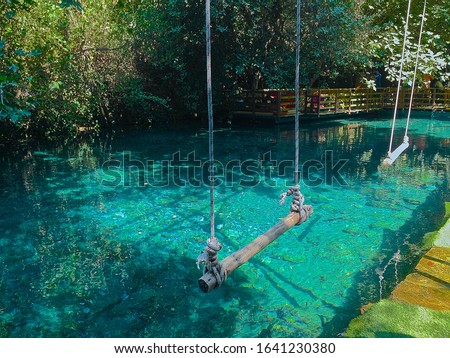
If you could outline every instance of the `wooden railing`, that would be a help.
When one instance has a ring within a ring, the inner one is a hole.
[[[361,89],[349,88],[337,88],[335,89],[322,89],[300,90],[300,114],[318,116],[333,114],[343,114],[366,113],[395,107],[396,88]],[[243,91],[236,96],[234,114],[237,116],[242,115],[255,117],[269,117],[282,118],[295,116],[295,94],[293,90],[283,89],[281,90],[269,90]],[[415,91],[413,98],[413,109],[450,110],[450,88],[434,89],[419,89]],[[399,109],[408,109],[412,89],[405,88],[400,91]]]

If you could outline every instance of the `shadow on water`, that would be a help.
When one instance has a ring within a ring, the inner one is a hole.
[[[206,296],[197,289],[196,278],[199,274],[192,260],[173,253],[167,259],[150,262],[148,257],[142,255],[134,260],[134,271],[128,283],[129,288],[126,293],[118,299],[96,303],[97,310],[91,312],[85,321],[81,323],[78,332],[87,337],[103,337],[107,331],[108,336],[121,337],[206,337],[229,336],[233,334],[234,323],[237,312],[233,311],[227,312],[222,308],[213,304],[214,300],[208,301]],[[224,292],[218,291],[213,299],[222,300]]]
[[[31,337],[121,337],[128,338],[151,337],[232,337],[235,333],[236,318],[239,313],[238,309],[224,309],[224,303],[231,299],[229,289],[225,287],[206,295],[199,290],[196,282],[200,274],[192,260],[173,252],[167,257],[154,257],[144,254],[136,255],[127,268],[128,275],[125,281],[112,277],[106,281],[104,286],[93,291],[81,306],[79,297],[76,301],[77,311],[67,315],[67,310],[74,299],[61,296],[46,300],[46,305],[51,305],[54,300],[59,306],[58,320],[53,327],[47,321],[45,330],[30,332]],[[254,292],[241,291],[239,295],[241,304],[254,299]]]
[[[382,275],[381,286],[381,298],[388,298],[392,291],[413,269],[425,251],[421,246],[421,239],[426,233],[436,230],[444,216],[444,203],[446,194],[446,185],[442,185],[429,196],[426,201],[415,209],[410,219],[397,231],[383,230],[383,241],[379,250],[380,254],[377,262],[373,262],[367,269],[355,276],[353,285],[348,291],[345,304],[336,311],[333,319],[323,325],[323,329],[320,338],[342,336],[351,320],[360,314],[360,307],[369,303],[379,302],[380,298],[380,275]],[[398,249],[400,253],[400,259],[397,265],[391,260]],[[395,333],[379,332],[379,337],[395,337]],[[442,202],[438,215],[436,215],[436,202]]]

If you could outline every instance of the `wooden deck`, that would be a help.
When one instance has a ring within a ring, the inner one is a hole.
[[[408,275],[405,280],[400,283],[393,292],[391,296],[393,300],[422,306],[437,310],[446,311],[450,311],[450,248],[437,247],[433,247],[425,254],[416,267],[414,272]]]
[[[434,245],[421,259],[415,268],[414,272],[408,275],[405,280],[400,283],[391,294],[391,299],[397,301],[418,305],[437,310],[450,312],[450,218],[448,218],[450,211],[450,203],[446,203],[446,223],[436,233]]]
[[[304,118],[314,119],[326,116],[340,116],[357,115],[376,112],[383,109],[393,109],[395,105],[396,88],[380,88],[376,90],[368,89],[338,88],[336,89],[323,89],[301,90],[300,97],[301,106],[299,114]],[[292,121],[295,114],[295,91],[286,89],[247,91],[239,92],[235,97],[235,106],[232,117],[237,121],[241,120],[268,121],[279,123]],[[413,99],[413,110],[450,111],[450,88],[436,89],[416,90]],[[411,92],[409,88],[401,89],[399,104],[399,109],[408,109]]]

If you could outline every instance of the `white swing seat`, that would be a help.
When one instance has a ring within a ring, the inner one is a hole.
[[[383,161],[383,165],[390,166],[394,163],[397,158],[409,147],[409,142],[405,137],[405,141],[396,149],[391,153],[388,153],[388,157]]]

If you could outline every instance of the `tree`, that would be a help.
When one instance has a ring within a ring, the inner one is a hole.
[[[294,84],[295,62],[295,2],[284,0],[231,0],[212,3],[212,57],[214,96],[216,104],[226,101],[228,95],[239,89],[274,88],[292,88]],[[191,0],[163,0],[153,3],[133,2],[135,16],[134,43],[140,63],[139,68],[147,86],[165,97],[169,97],[172,108],[185,113],[201,112],[205,107],[205,68],[204,3]],[[364,20],[359,7],[349,0],[326,0],[326,7],[321,0],[302,2],[302,48],[301,53],[302,83],[306,86],[333,84],[336,79],[352,76],[354,72],[361,71],[369,60],[364,54],[365,32]]]
[[[5,27],[7,31],[2,31],[9,39],[6,46],[4,39],[0,44],[1,48],[9,50],[8,55],[2,55],[3,65],[10,73],[15,74],[16,82],[11,82],[9,75],[7,84],[15,88],[7,99],[16,103],[16,111],[7,113],[10,119],[14,119],[14,113],[22,114],[22,124],[26,129],[49,138],[67,137],[68,133],[75,133],[80,126],[96,130],[103,126],[111,126],[116,122],[130,117],[132,122],[151,120],[152,110],[156,107],[166,105],[165,100],[143,91],[143,82],[137,70],[131,46],[132,33],[129,28],[133,25],[121,10],[119,2],[85,0],[81,2],[74,0],[42,0],[38,2],[27,2],[28,6],[16,7],[13,20]],[[24,108],[19,106],[19,100],[29,106]]]
[[[24,76],[22,69],[27,57],[33,57],[40,54],[39,50],[34,49],[29,51],[24,50],[15,40],[12,26],[16,19],[16,15],[18,11],[27,12],[36,4],[33,0],[12,0],[0,4],[0,21],[2,30],[0,36],[0,122],[9,123],[7,122],[17,123],[31,115],[30,111],[33,106],[32,100],[26,96],[27,89],[33,78]]]
[[[361,8],[356,1],[334,0],[314,0],[305,2],[302,44],[303,68],[310,87],[317,85],[316,81],[320,79],[323,85],[332,85],[335,78],[349,85],[353,85],[353,78],[367,66],[369,58],[366,53],[365,46],[368,35],[368,28],[367,19],[362,13]]]
[[[388,2],[377,0],[365,0],[364,5],[364,11],[370,19],[373,30],[368,50],[371,55],[373,67],[383,67],[389,80],[393,82],[397,80],[400,64],[403,41],[405,20],[408,1],[394,1]],[[450,0],[428,0],[427,5],[426,19],[422,42],[422,47],[418,64],[418,79],[422,79],[426,74],[444,81],[449,80],[450,64],[450,35],[448,31],[442,31],[447,28],[450,21]],[[420,1],[412,1],[409,31],[407,35],[403,81],[410,84],[412,80],[418,41],[421,18],[424,3]]]
[[[426,75],[446,81],[450,78],[450,55],[446,50],[445,46],[440,40],[440,35],[429,31],[424,31],[419,54],[417,71],[418,75],[417,78],[421,84],[425,84],[422,81]],[[387,74],[387,79],[393,82],[397,82],[400,68],[403,43],[404,27],[399,27],[395,25],[388,26],[383,35],[378,35],[372,43],[375,58],[379,59],[384,66]],[[402,80],[404,84],[412,85],[414,74],[416,58],[418,47],[418,38],[408,30],[405,47],[404,64],[402,74]],[[412,17],[409,21],[419,23],[421,18]]]

